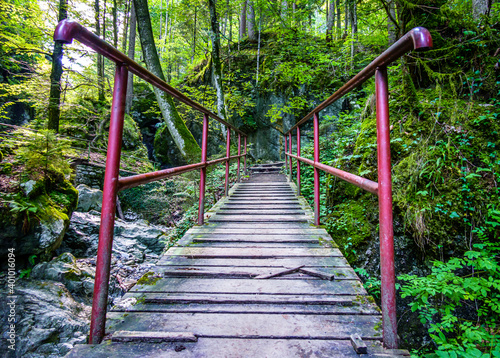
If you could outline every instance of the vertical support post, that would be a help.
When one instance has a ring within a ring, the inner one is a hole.
[[[285,163],[285,167],[287,174],[288,172],[288,156],[287,158],[288,149],[287,140],[286,136],[284,136],[285,152],[285,157],[284,159]]]
[[[240,158],[241,152],[241,136],[238,132],[238,149],[237,170],[237,181],[239,184],[240,180],[240,168],[241,156]]]
[[[289,180],[291,183],[292,179],[292,158],[290,155],[289,160],[289,165],[290,169],[289,176]],[[289,153],[292,154],[292,138],[291,133],[290,131],[288,135],[289,145]]]
[[[96,270],[94,287],[89,344],[99,344],[104,336],[108,298],[108,293],[114,226],[117,197],[117,186],[118,182],[124,120],[126,91],[128,78],[128,71],[127,67],[117,64],[115,74],[113,97],[110,119],[110,124],[106,165],[103,190],[103,196],[97,256]]]
[[[301,161],[297,160],[297,195],[301,196],[301,179],[300,166],[300,162]],[[297,156],[300,157],[301,153],[300,154],[301,148],[301,144],[300,129],[301,128],[297,127]]]
[[[230,161],[229,163],[230,151],[230,138],[231,134],[230,133],[231,129],[228,127],[226,127],[227,138],[226,151],[226,159],[227,159],[226,163],[225,182],[225,196],[229,195],[228,194],[229,182],[229,169]]]
[[[379,220],[380,253],[381,257],[381,300],[383,324],[383,343],[386,348],[394,349],[398,348],[397,335],[396,304],[395,281],[394,254],[393,229],[392,195],[390,141],[387,67],[377,68],[375,73],[376,91],[377,143],[378,172]]]
[[[320,201],[319,178],[319,170],[315,166],[314,171],[314,224],[318,226],[320,225]],[[314,162],[318,164],[320,156],[319,149],[319,118],[318,113],[314,113],[313,125],[314,131]]]
[[[204,225],[204,202],[205,194],[206,172],[206,167],[200,168],[200,176],[199,199],[198,225]],[[202,145],[201,162],[206,164],[207,160],[207,150],[208,128],[208,118],[207,114],[204,114],[203,123],[202,141]]]
[[[244,171],[245,177],[247,174],[247,136],[245,136],[244,139]]]

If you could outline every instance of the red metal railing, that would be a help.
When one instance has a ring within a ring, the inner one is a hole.
[[[246,173],[246,149],[247,139],[245,134],[210,111],[187,97],[119,51],[79,24],[70,20],[63,20],[57,25],[54,35],[54,40],[69,44],[75,39],[114,62],[116,66],[107,155],[103,192],[103,199],[97,258],[89,344],[99,344],[104,335],[113,236],[117,193],[122,190],[194,170],[200,169],[200,186],[198,224],[202,225],[204,221],[204,205],[206,170],[208,166],[226,162],[225,192],[227,196],[229,181],[229,161],[237,158],[239,181],[240,161],[241,157],[245,157],[244,168]],[[203,113],[203,125],[201,162],[197,163],[119,179],[119,172],[127,81],[129,71],[182,102]],[[226,157],[211,161],[207,161],[207,146],[209,117],[225,125],[227,130],[227,146]],[[230,137],[231,129],[238,134],[238,155],[230,156]],[[244,137],[244,153],[241,155],[241,136]]]
[[[314,221],[316,225],[320,224],[319,170],[324,171],[377,195],[379,199],[379,227],[381,262],[381,298],[383,325],[383,343],[388,348],[397,348],[397,332],[393,231],[390,143],[387,68],[389,64],[411,50],[425,50],[432,47],[432,38],[427,29],[419,27],[410,31],[384,52],[331,96],[293,126],[285,135],[285,150],[290,160],[289,166],[291,179],[292,158],[297,159],[297,187],[300,195],[300,161],[314,167]],[[375,75],[376,92],[378,171],[378,183],[356,175],[320,163],[319,142],[319,112],[333,103],[373,76]],[[305,122],[313,116],[314,161],[300,156],[300,126]],[[295,128],[297,135],[297,155],[292,155],[292,133]]]

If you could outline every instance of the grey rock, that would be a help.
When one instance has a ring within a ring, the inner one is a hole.
[[[28,197],[30,197],[37,189],[37,185],[36,187],[37,182],[34,180],[30,180],[28,181],[20,184],[20,185],[23,190],[24,194]]]
[[[52,281],[26,280],[16,282],[16,292],[17,296],[16,305],[16,357],[27,357],[31,358],[48,357],[62,357],[75,345],[84,342],[89,329],[90,307],[75,301],[70,293],[62,283]],[[7,356],[7,344],[1,344],[0,350],[1,356]],[[6,304],[0,308],[2,318],[7,317]],[[6,339],[6,333],[1,337]]]
[[[102,191],[98,189],[94,189],[84,184],[81,184],[76,187],[79,193],[78,204],[76,211],[81,212],[87,212],[91,210],[95,210],[100,211],[102,206],[102,201],[103,195]]]

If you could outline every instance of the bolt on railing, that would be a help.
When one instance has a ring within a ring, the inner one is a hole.
[[[200,186],[198,224],[202,225],[204,221],[204,205],[206,174],[206,170],[208,166],[226,162],[225,185],[225,192],[227,196],[229,183],[229,161],[236,158],[238,162],[238,181],[241,157],[245,158],[245,173],[246,171],[246,134],[178,91],[122,53],[76,22],[69,20],[63,20],[57,25],[54,35],[54,40],[69,44],[75,39],[114,62],[116,66],[107,155],[103,192],[103,197],[93,300],[89,344],[99,344],[104,335],[106,316],[113,236],[117,195],[121,190],[195,170],[200,169]],[[203,113],[203,125],[201,162],[149,173],[120,178],[119,173],[123,129],[126,92],[129,71],[187,105]],[[207,162],[208,126],[209,116],[227,127],[227,144],[226,157]],[[230,156],[230,135],[231,129],[238,134],[238,155]],[[241,135],[245,138],[245,152],[241,155]]]
[[[381,299],[383,326],[383,341],[386,348],[398,348],[397,337],[396,304],[393,231],[392,202],[391,166],[390,151],[390,136],[387,69],[388,65],[411,50],[425,50],[432,47],[432,38],[427,29],[418,26],[407,33],[326,100],[298,122],[285,133],[285,151],[290,160],[289,167],[289,178],[292,179],[292,158],[297,159],[297,187],[300,194],[300,161],[313,166],[314,170],[314,223],[320,226],[320,211],[319,170],[326,172],[377,195],[379,199],[379,227],[381,266]],[[367,80],[375,75],[376,97],[376,109],[378,176],[378,183],[324,164],[320,163],[319,140],[319,112],[324,109]],[[300,126],[305,122],[313,116],[314,161],[300,156]],[[295,128],[297,135],[297,155],[292,155],[292,144],[291,135]]]

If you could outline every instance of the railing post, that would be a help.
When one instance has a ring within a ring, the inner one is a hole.
[[[204,202],[205,194],[206,172],[206,167],[200,168],[200,176],[199,199],[199,206],[198,221],[198,225],[204,225]],[[202,141],[202,145],[201,162],[206,164],[207,160],[207,151],[208,129],[208,122],[209,122],[207,114],[204,114],[203,123]]]
[[[315,214],[314,220],[314,224],[318,226],[320,225],[320,201],[319,178],[319,170],[315,166],[314,171],[314,216]],[[314,162],[319,163],[320,154],[319,151],[319,117],[317,112],[315,112],[313,121],[314,133]]]
[[[286,136],[284,136],[285,140],[285,169],[288,175],[288,158],[286,154],[288,153],[288,145],[287,141]]]
[[[230,163],[229,159],[230,155],[230,135],[231,137],[230,130],[232,130],[228,127],[226,127],[227,138],[226,151],[226,156],[227,160],[226,163],[225,182],[225,196],[229,195],[228,194],[229,180],[229,167]]]
[[[297,160],[297,195],[301,196],[301,185],[300,162],[301,161]],[[297,127],[297,156],[300,157],[301,153],[300,154],[301,148],[301,144],[300,129],[301,128]]]
[[[238,149],[237,170],[237,181],[239,184],[240,180],[240,159],[241,151],[241,136],[238,132]]]
[[[292,179],[292,158],[290,155],[289,160],[289,165],[290,169],[289,176],[289,180],[291,183]],[[289,143],[289,153],[292,154],[292,138],[291,133],[290,131],[288,135]]]
[[[128,75],[128,68],[122,65],[117,65],[116,67],[112,106],[111,110],[108,146],[103,191],[103,195],[96,267],[91,319],[89,344],[99,344],[104,336],[108,298],[108,293],[111,259],[113,237],[117,195],[117,191],[124,120],[125,101]]]
[[[377,140],[378,170],[379,222],[380,251],[381,259],[381,298],[383,325],[383,341],[386,348],[394,349],[398,348],[397,335],[396,304],[395,281],[392,202],[391,161],[390,150],[390,137],[389,118],[387,67],[377,68],[375,73],[376,93]]]
[[[247,136],[245,136],[244,139],[244,171],[245,177],[247,174]]]

